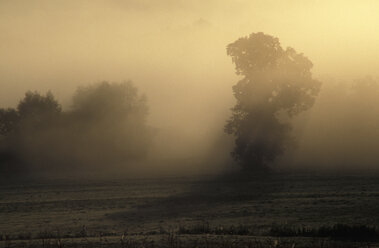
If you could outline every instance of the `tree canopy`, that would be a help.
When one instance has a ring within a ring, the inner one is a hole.
[[[276,157],[284,152],[285,148],[292,141],[290,133],[291,127],[290,122],[285,122],[279,117],[284,115],[291,117],[312,107],[322,83],[312,78],[311,69],[313,65],[311,61],[302,54],[298,53],[292,48],[282,49],[278,38],[262,33],[253,33],[247,37],[240,38],[227,46],[227,53],[235,64],[236,74],[243,77],[233,88],[236,104],[232,109],[232,115],[225,127],[226,132],[235,136],[235,147],[232,153],[233,158],[245,168],[250,170],[265,169]]]

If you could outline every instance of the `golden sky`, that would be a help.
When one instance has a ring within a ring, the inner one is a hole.
[[[242,36],[261,31],[278,37],[284,47],[290,46],[303,53],[314,62],[314,73],[316,77],[328,76],[346,80],[370,74],[376,78],[379,65],[379,1],[369,0],[354,1],[350,0],[340,1],[290,0],[286,1],[258,0],[159,0],[86,0],[0,0],[0,105],[14,105],[25,90],[34,89],[43,91],[50,89],[64,102],[77,85],[92,83],[102,80],[117,81],[131,79],[146,93],[155,105],[170,101],[179,95],[184,99],[193,97],[202,102],[207,95],[231,98],[231,86],[237,81],[230,58],[226,57],[225,46]]]
[[[185,151],[183,156],[197,152],[207,153],[206,147],[220,146],[217,136],[223,133],[223,127],[233,105],[232,87],[238,80],[231,60],[226,54],[226,45],[253,32],[263,32],[278,37],[284,47],[290,46],[303,53],[314,63],[313,73],[316,78],[332,78],[336,81],[350,81],[368,75],[378,78],[379,58],[379,1],[372,0],[173,0],[0,0],[0,107],[15,106],[26,90],[52,91],[65,108],[69,107],[70,97],[78,86],[105,80],[114,81],[133,80],[138,88],[147,94],[150,111],[150,122],[152,126],[172,131],[174,148],[178,146],[178,136],[184,146],[176,149]],[[229,150],[222,152],[228,156]],[[221,153],[218,147],[217,156]]]

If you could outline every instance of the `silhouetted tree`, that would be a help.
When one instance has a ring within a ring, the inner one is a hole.
[[[15,133],[17,129],[19,122],[19,117],[18,113],[15,109],[9,108],[7,109],[0,109],[0,172],[8,172],[13,171],[16,169],[14,165],[17,161],[17,155],[13,149],[12,141]]]
[[[0,109],[0,136],[2,135],[4,136],[9,134],[13,132],[17,127],[19,123],[19,116],[18,112],[14,109],[10,108],[6,109]]]
[[[48,153],[49,144],[52,144],[55,137],[48,134],[48,131],[55,127],[58,123],[61,111],[61,107],[50,91],[45,95],[35,92],[28,91],[19,103],[16,109],[0,109],[0,158],[2,170],[15,171],[25,170],[26,168],[30,169],[32,164],[36,164],[47,158],[43,155]]]
[[[73,104],[70,111],[63,112],[60,105],[49,91],[45,96],[35,92],[28,91],[15,109],[0,109],[0,171],[56,171],[78,168],[79,169],[108,168],[114,166],[125,166],[128,162],[138,160],[145,156],[152,140],[152,133],[146,122],[148,111],[146,97],[139,94],[137,89],[130,82],[120,83],[112,83],[105,82],[79,88],[73,98]]]
[[[291,128],[289,123],[282,120],[308,109],[312,106],[319,91],[321,83],[313,79],[311,72],[312,65],[311,61],[291,48],[283,49],[277,38],[261,33],[254,33],[246,37],[241,38],[227,46],[227,54],[232,57],[236,70],[236,74],[243,77],[232,89],[237,102],[232,109],[232,115],[225,127],[226,132],[235,136],[235,147],[232,153],[233,158],[241,164],[243,168],[250,170],[266,170],[270,162],[274,161],[276,157],[284,152],[286,146],[291,140],[290,132]]]
[[[0,135],[6,135],[16,131],[19,132],[29,128],[32,126],[35,127],[42,127],[47,125],[51,125],[51,123],[47,123],[55,119],[60,115],[61,111],[61,106],[55,99],[51,92],[49,92],[44,96],[37,92],[28,91],[23,99],[19,103],[16,109],[10,108],[4,109],[0,109]]]
[[[47,92],[45,96],[37,92],[28,91],[23,99],[19,103],[17,107],[17,111],[19,116],[22,123],[22,128],[26,128],[27,125],[35,127],[39,127],[48,126],[52,124],[49,122],[56,120],[59,115],[61,114],[62,110],[60,105],[55,98],[51,92]]]
[[[119,120],[131,117],[141,122],[140,124],[145,121],[148,113],[148,109],[145,95],[140,96],[136,87],[131,82],[115,83],[102,82],[102,83],[79,88],[73,98],[72,112],[76,113],[86,120],[99,119],[105,119],[110,120],[114,118]]]

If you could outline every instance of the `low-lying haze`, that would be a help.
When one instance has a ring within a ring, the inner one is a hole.
[[[234,101],[231,88],[239,79],[235,74],[231,60],[226,54],[226,46],[240,37],[261,31],[279,38],[283,47],[292,46],[297,52],[304,53],[313,63],[313,76],[323,82],[320,94],[313,109],[302,115],[294,131],[298,140],[298,153],[295,152],[296,164],[306,165],[327,164],[327,166],[342,165],[346,159],[344,153],[356,152],[354,164],[364,163],[374,167],[376,154],[372,148],[376,141],[365,142],[363,137],[377,138],[368,132],[361,135],[349,130],[368,130],[362,123],[377,112],[370,112],[359,120],[345,117],[360,110],[350,110],[349,104],[342,103],[336,107],[334,99],[337,93],[329,94],[336,80],[349,89],[352,82],[367,75],[378,76],[379,54],[377,47],[379,40],[379,2],[366,0],[360,1],[271,1],[251,1],[247,0],[227,1],[141,0],[81,1],[21,1],[2,0],[0,6],[0,107],[14,107],[27,90],[51,91],[62,104],[64,109],[71,109],[70,101],[77,87],[105,80],[112,82],[132,80],[139,91],[147,95],[149,108],[148,124],[161,131],[156,138],[153,159],[162,164],[175,164],[170,167],[193,166],[195,171],[211,171],[215,168],[223,168],[231,162],[229,156],[233,141],[222,132]],[[353,145],[359,139],[360,143],[371,148],[355,150]],[[344,116],[332,123],[327,120],[337,112]],[[341,140],[335,144],[329,140],[330,133],[334,134],[334,140]],[[330,131],[320,132],[320,124]],[[344,132],[334,132],[341,127],[346,127]],[[374,121],[373,129],[379,124]],[[346,143],[351,147],[344,149]]]

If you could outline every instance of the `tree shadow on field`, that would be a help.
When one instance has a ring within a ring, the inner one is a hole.
[[[132,223],[134,222],[143,223],[144,221],[151,222],[183,220],[208,220],[215,219],[219,217],[230,218],[250,216],[249,211],[241,205],[247,204],[254,207],[254,202],[258,202],[272,199],[272,193],[276,193],[281,190],[282,181],[279,177],[269,174],[253,176],[248,176],[240,174],[226,177],[220,177],[212,179],[192,182],[189,190],[169,197],[159,198],[144,199],[131,210],[118,212],[108,215],[108,218],[116,221]]]

